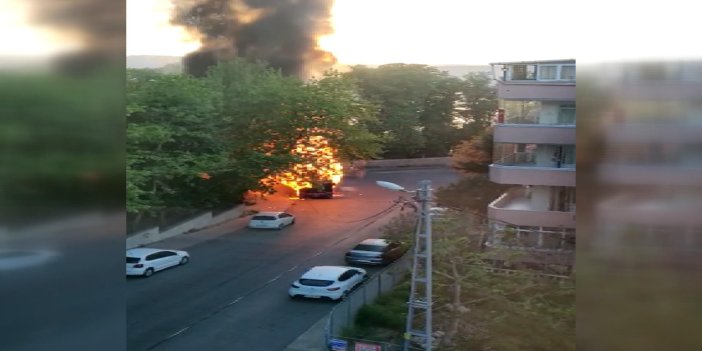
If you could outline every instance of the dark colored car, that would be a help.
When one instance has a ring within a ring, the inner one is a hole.
[[[333,199],[333,190],[334,184],[331,182],[325,182],[320,185],[316,187],[304,188],[299,190],[299,196],[301,199],[310,198],[314,198]]]
[[[389,264],[402,256],[407,250],[406,246],[398,242],[389,241],[385,239],[366,239],[354,247],[351,251],[347,252],[345,258],[347,263],[352,264],[383,265]]]

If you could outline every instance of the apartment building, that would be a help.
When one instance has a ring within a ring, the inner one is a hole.
[[[576,111],[575,106],[576,90],[575,60],[558,60],[491,63],[496,82],[499,104],[494,131],[493,163],[489,167],[489,179],[495,183],[513,185],[509,190],[491,203],[488,208],[490,231],[485,244],[488,249],[506,248],[510,251],[521,251],[523,261],[561,265],[572,265],[575,246],[576,202],[575,194]]]
[[[702,62],[649,62],[612,64],[598,67],[598,72],[587,73],[594,75],[605,71],[607,79],[603,83],[612,99],[600,117],[599,123],[604,151],[596,173],[600,186],[615,189],[601,195],[596,201],[596,229],[592,234],[597,253],[608,255],[618,255],[623,251],[648,249],[652,252],[668,252],[676,260],[698,261],[702,246],[702,118]]]

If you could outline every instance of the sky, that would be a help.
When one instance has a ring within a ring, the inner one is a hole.
[[[50,28],[37,26],[30,23],[29,17],[29,6],[21,0],[0,0],[0,33],[3,33],[3,44],[0,48],[0,56],[50,56],[62,52],[73,50],[80,47],[80,43],[74,41],[67,35],[60,35]]]
[[[634,59],[702,59],[702,49],[692,40],[698,32],[698,12],[691,9],[689,0],[678,0],[637,2],[635,7],[628,1],[595,0],[572,2],[553,0],[511,0],[491,1],[445,0],[336,0],[333,10],[334,35],[320,38],[320,47],[332,52],[342,64],[378,64],[396,62],[436,64],[484,64],[501,61],[576,58],[579,63]],[[181,56],[196,49],[200,44],[183,29],[169,25],[170,0],[127,0],[127,55],[156,55]],[[1,54],[45,55],[78,45],[68,40],[58,40],[55,32],[28,24],[21,0],[0,0],[0,31],[13,33],[10,45],[5,45]]]

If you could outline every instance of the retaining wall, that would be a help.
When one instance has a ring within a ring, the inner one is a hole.
[[[205,228],[222,223],[229,220],[240,217],[244,210],[245,205],[239,205],[214,217],[212,212],[207,212],[180,223],[168,229],[163,231],[158,227],[154,227],[134,234],[127,237],[126,242],[126,248],[129,249],[146,245],[189,232],[191,231]]]

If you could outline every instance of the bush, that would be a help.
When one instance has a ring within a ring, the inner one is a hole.
[[[359,311],[356,318],[356,323],[359,328],[371,328],[376,327],[392,329],[400,329],[404,327],[405,323],[405,318],[402,314],[403,311],[398,310],[397,306],[387,306],[377,305],[364,305]],[[405,309],[403,305],[403,310]]]

